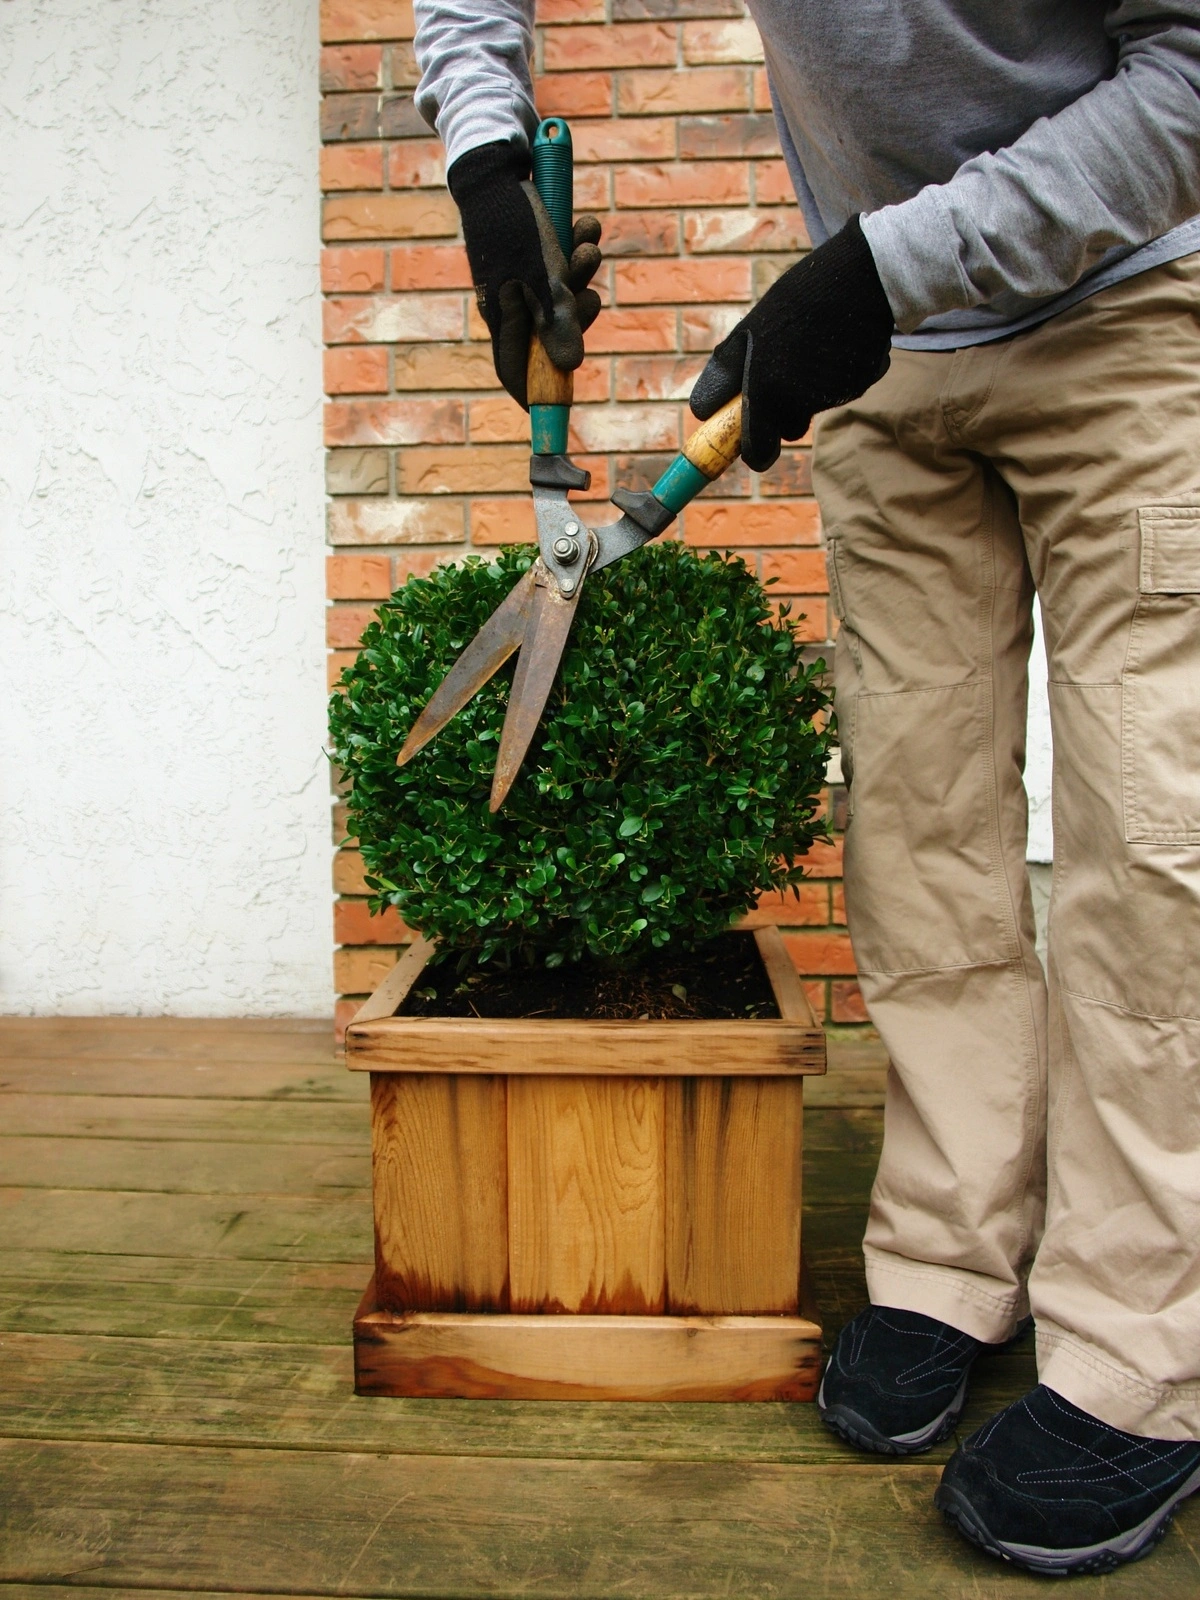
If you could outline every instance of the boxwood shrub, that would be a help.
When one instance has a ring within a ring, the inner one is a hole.
[[[798,859],[825,827],[815,816],[827,753],[821,663],[806,666],[791,618],[778,612],[743,562],[665,542],[648,546],[587,580],[558,679],[534,742],[501,813],[488,813],[490,783],[512,675],[509,663],[405,769],[394,759],[413,721],[453,661],[534,558],[528,545],[411,579],[383,605],[331,702],[333,756],[350,782],[350,828],[361,843],[374,911],[393,905],[409,924],[480,961],[542,961],[551,966],[586,955],[624,963],[668,943],[685,949],[727,928],[762,892],[800,879]]]

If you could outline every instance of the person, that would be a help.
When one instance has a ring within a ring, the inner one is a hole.
[[[890,1456],[925,1450],[955,1427],[975,1360],[1035,1318],[1040,1383],[963,1443],[945,1469],[935,1503],[977,1545],[1035,1571],[1100,1571],[1148,1551],[1200,1479],[1200,306],[1200,0],[850,0],[754,0],[780,139],[814,248],[783,275],[711,354],[690,401],[700,419],[741,393],[744,460],[762,473],[819,412],[813,461],[839,629],[834,682],[849,800],[844,880],[861,990],[891,1058],[884,1142],[864,1247],[871,1304],[840,1333],[821,1383],[822,1417],[851,1444]],[[418,106],[439,131],[501,382],[523,404],[525,342],[534,326],[559,365],[577,365],[595,300],[599,225],[583,219],[564,262],[529,183],[531,0],[417,0]],[[1037,955],[1025,862],[1024,729],[1034,593],[1045,621],[1054,744],[1055,859],[1046,980]]]

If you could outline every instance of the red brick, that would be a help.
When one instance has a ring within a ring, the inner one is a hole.
[[[382,84],[382,48],[377,45],[349,45],[322,48],[320,55],[320,87],[323,92],[379,89]]]
[[[669,117],[638,119],[616,119],[582,122],[572,127],[575,159],[582,164],[617,161],[660,161],[673,159],[676,151],[675,122]]]
[[[699,499],[686,512],[686,542],[690,545],[725,547],[788,545],[816,542],[819,530],[818,510],[814,502],[779,503],[739,502]],[[789,552],[786,558],[807,556],[814,567],[814,582],[804,593],[826,593],[823,551]],[[815,583],[817,567],[821,574],[821,585]],[[773,555],[763,561],[779,559]]]
[[[365,292],[383,289],[385,281],[385,252],[378,248],[326,248],[321,251],[321,278],[323,291],[327,294],[354,292]]]
[[[338,650],[328,653],[326,660],[326,681],[327,689],[331,692],[339,687],[339,681],[344,670],[353,665],[358,653],[354,650]]]
[[[617,400],[685,400],[706,362],[703,356],[680,357],[676,355],[660,356],[631,356],[619,358],[615,366],[615,396]]]
[[[471,543],[476,546],[494,546],[532,542],[537,538],[532,503],[527,494],[521,498],[497,499],[477,499],[472,502],[470,512]]]
[[[339,1047],[344,1044],[348,1027],[365,999],[366,995],[355,995],[348,998],[339,998],[335,1001],[334,1016],[334,1043]]]
[[[324,337],[328,344],[355,343],[435,342],[461,338],[464,324],[464,296],[460,294],[410,294],[396,297],[362,297],[346,299],[327,299],[324,304]]]
[[[711,352],[719,342],[727,336],[746,313],[743,308],[735,306],[684,308],[681,313],[682,347],[684,351]]]
[[[762,41],[754,22],[748,17],[738,20],[706,20],[685,23],[682,30],[683,54],[685,62],[690,66],[717,64],[762,62],[763,56]]]
[[[636,405],[576,406],[571,413],[571,448],[601,452],[641,449],[648,450],[676,450],[680,443],[679,408],[675,405]]]
[[[750,75],[744,69],[717,67],[661,71],[653,70],[625,73],[618,79],[617,104],[619,114],[626,116],[675,115],[691,113],[748,111],[751,101]]]
[[[405,444],[410,445],[456,443],[465,440],[465,408],[460,400],[405,400],[330,402],[325,409],[325,436],[327,445]]]
[[[855,975],[856,966],[849,936],[844,933],[832,933],[812,931],[785,932],[782,937],[798,973],[806,975]]]
[[[773,116],[756,113],[687,117],[681,119],[679,126],[679,154],[682,159],[703,160],[738,157],[776,157],[781,152]]]
[[[432,238],[457,235],[459,227],[458,210],[448,193],[414,193],[373,196],[350,196],[330,199],[325,202],[323,217],[323,237],[329,241],[368,239]]]
[[[769,113],[773,111],[768,77],[765,67],[755,70],[753,84],[753,104],[755,112]]]
[[[857,983],[852,981],[842,981],[831,984],[831,1020],[837,1023],[864,1023],[870,1021],[862,994]]]
[[[747,203],[749,198],[749,171],[747,163],[711,161],[619,166],[614,170],[614,189],[618,207],[634,208],[691,205],[715,205]]]
[[[385,393],[388,389],[388,354],[386,349],[376,346],[341,346],[325,350],[324,356],[324,387],[327,395]]]
[[[463,448],[410,448],[397,455],[398,490],[404,494],[477,493],[529,493],[528,474],[529,453],[527,447],[508,445],[475,445]]]
[[[675,260],[621,260],[613,266],[616,303],[623,305],[700,303],[718,300],[748,301],[751,296],[751,263],[743,259]]]
[[[398,90],[415,88],[419,81],[420,71],[415,58],[415,51],[411,40],[390,45],[387,52],[388,68],[388,79],[392,88]]]
[[[463,502],[440,496],[424,499],[407,495],[403,498],[337,499],[329,505],[327,513],[329,540],[335,546],[379,546],[444,544],[460,542],[465,538]]]
[[[785,891],[772,891],[760,897],[755,907],[743,920],[743,925],[753,927],[773,925],[788,926],[825,926],[829,920],[829,889],[825,883],[803,883]]]
[[[819,980],[805,980],[802,984],[814,1016],[817,1021],[823,1023],[829,1020],[827,1001],[827,983]]]
[[[388,556],[335,556],[326,558],[326,593],[330,600],[385,599],[391,594],[391,564]]]
[[[676,313],[672,308],[640,311],[605,309],[587,334],[587,348],[593,353],[652,351],[673,350],[676,346]]]
[[[494,390],[499,388],[499,381],[495,375],[490,346],[459,344],[418,344],[397,346],[393,358],[393,388],[402,391],[431,390]]]
[[[412,0],[320,0],[320,39],[324,42],[412,39],[414,32]]]
[[[444,148],[439,140],[404,139],[393,142],[388,148],[388,182],[392,189],[404,190],[440,187],[445,183]]]
[[[581,127],[576,124],[576,119],[611,116],[613,108],[613,76],[606,72],[574,72],[561,74],[546,74],[535,81],[535,97],[540,116],[563,115],[572,118],[572,137],[577,150]]]
[[[611,0],[613,20],[631,20],[645,18],[682,20],[697,17],[738,17],[744,14],[746,0]]]
[[[811,455],[807,449],[785,448],[774,466],[759,479],[759,489],[762,496],[777,497],[811,496],[812,492]]]
[[[576,403],[599,403],[611,398],[611,377],[610,364],[607,360],[588,358],[574,374],[574,399]]]
[[[756,161],[753,166],[756,202],[760,205],[794,204],[796,200],[794,188],[785,163],[782,159]]]
[[[605,211],[611,207],[611,174],[606,166],[576,167],[574,183],[575,212],[594,211]]]
[[[843,875],[843,844],[841,835],[836,835],[829,839],[816,841],[801,859],[807,878],[827,878],[840,879]]]
[[[334,955],[334,986],[337,993],[364,996],[374,991],[394,966],[399,951],[394,948],[367,946],[335,950]],[[360,1002],[354,1001],[355,1009]]]
[[[381,134],[380,113],[380,97],[378,93],[356,94],[327,95],[321,102],[319,118],[321,139],[326,143],[344,141],[365,141],[379,138]]]
[[[791,252],[809,248],[810,241],[798,206],[765,210],[721,209],[689,213],[684,217],[684,234],[688,250],[693,253],[740,252],[768,251],[775,252]]]
[[[320,184],[323,191],[382,189],[383,179],[383,150],[381,145],[348,144],[325,146],[320,152]]]
[[[500,397],[470,401],[468,408],[468,436],[472,444],[530,442],[530,416],[506,394]]]
[[[547,72],[631,67],[675,65],[677,41],[675,28],[666,24],[648,23],[644,24],[611,24],[592,27],[548,28],[544,35],[544,67]]]
[[[776,592],[809,595],[820,595],[829,593],[824,551],[819,549],[802,550],[772,551],[764,555],[762,561],[762,581],[777,579]],[[781,526],[787,526],[800,506],[780,506],[785,515],[781,520]],[[810,515],[814,533],[817,520],[816,503],[800,503]],[[799,543],[801,539],[797,538],[791,542]],[[776,508],[763,506],[763,510]]]
[[[558,23],[566,24],[601,23],[606,20],[605,0],[537,0],[536,13],[538,25]]]
[[[393,556],[393,581],[396,588],[402,587],[409,578],[425,578],[439,566],[454,563],[460,556],[461,552],[456,550],[438,550],[410,549]]]
[[[335,604],[326,610],[326,643],[333,648],[354,649],[358,647],[363,632],[377,614],[374,607],[363,605],[347,605]]]
[[[603,230],[601,248],[606,258],[626,256],[641,257],[679,254],[680,248],[680,229],[678,216],[675,212],[653,210],[609,212],[600,218]]]
[[[391,251],[392,288],[397,291],[452,289],[470,290],[472,286],[472,276],[464,247],[460,245],[414,245],[394,245]]]
[[[805,596],[801,602],[785,602],[790,620],[795,624],[796,636],[804,642],[822,643],[830,638],[827,603],[824,599]]]
[[[845,926],[847,922],[844,887],[841,883],[832,885],[832,900],[831,923]]]
[[[366,870],[361,851],[351,849],[340,849],[335,852],[333,860],[332,886],[336,894],[345,895],[366,895],[371,892],[365,881]]]
[[[411,931],[394,908],[389,907],[376,915],[371,915],[368,900],[345,899],[334,902],[334,935],[337,942],[343,945],[361,945],[396,944],[411,937]]]

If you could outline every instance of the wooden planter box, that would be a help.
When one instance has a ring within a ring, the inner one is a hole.
[[[375,1273],[354,1322],[357,1393],[380,1395],[572,1399],[810,1400],[818,1382],[821,1331],[801,1263],[802,1080],[825,1070],[825,1042],[776,928],[734,935],[755,938],[778,1002],[779,1020],[657,1022],[403,1018],[393,1015],[432,952],[425,940],[413,945],[347,1029],[347,1065],[371,1073]]]

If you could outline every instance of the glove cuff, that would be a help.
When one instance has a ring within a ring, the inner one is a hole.
[[[447,172],[447,187],[461,211],[464,204],[485,196],[504,183],[520,183],[531,176],[531,158],[528,149],[507,140],[476,147],[457,159]]]

